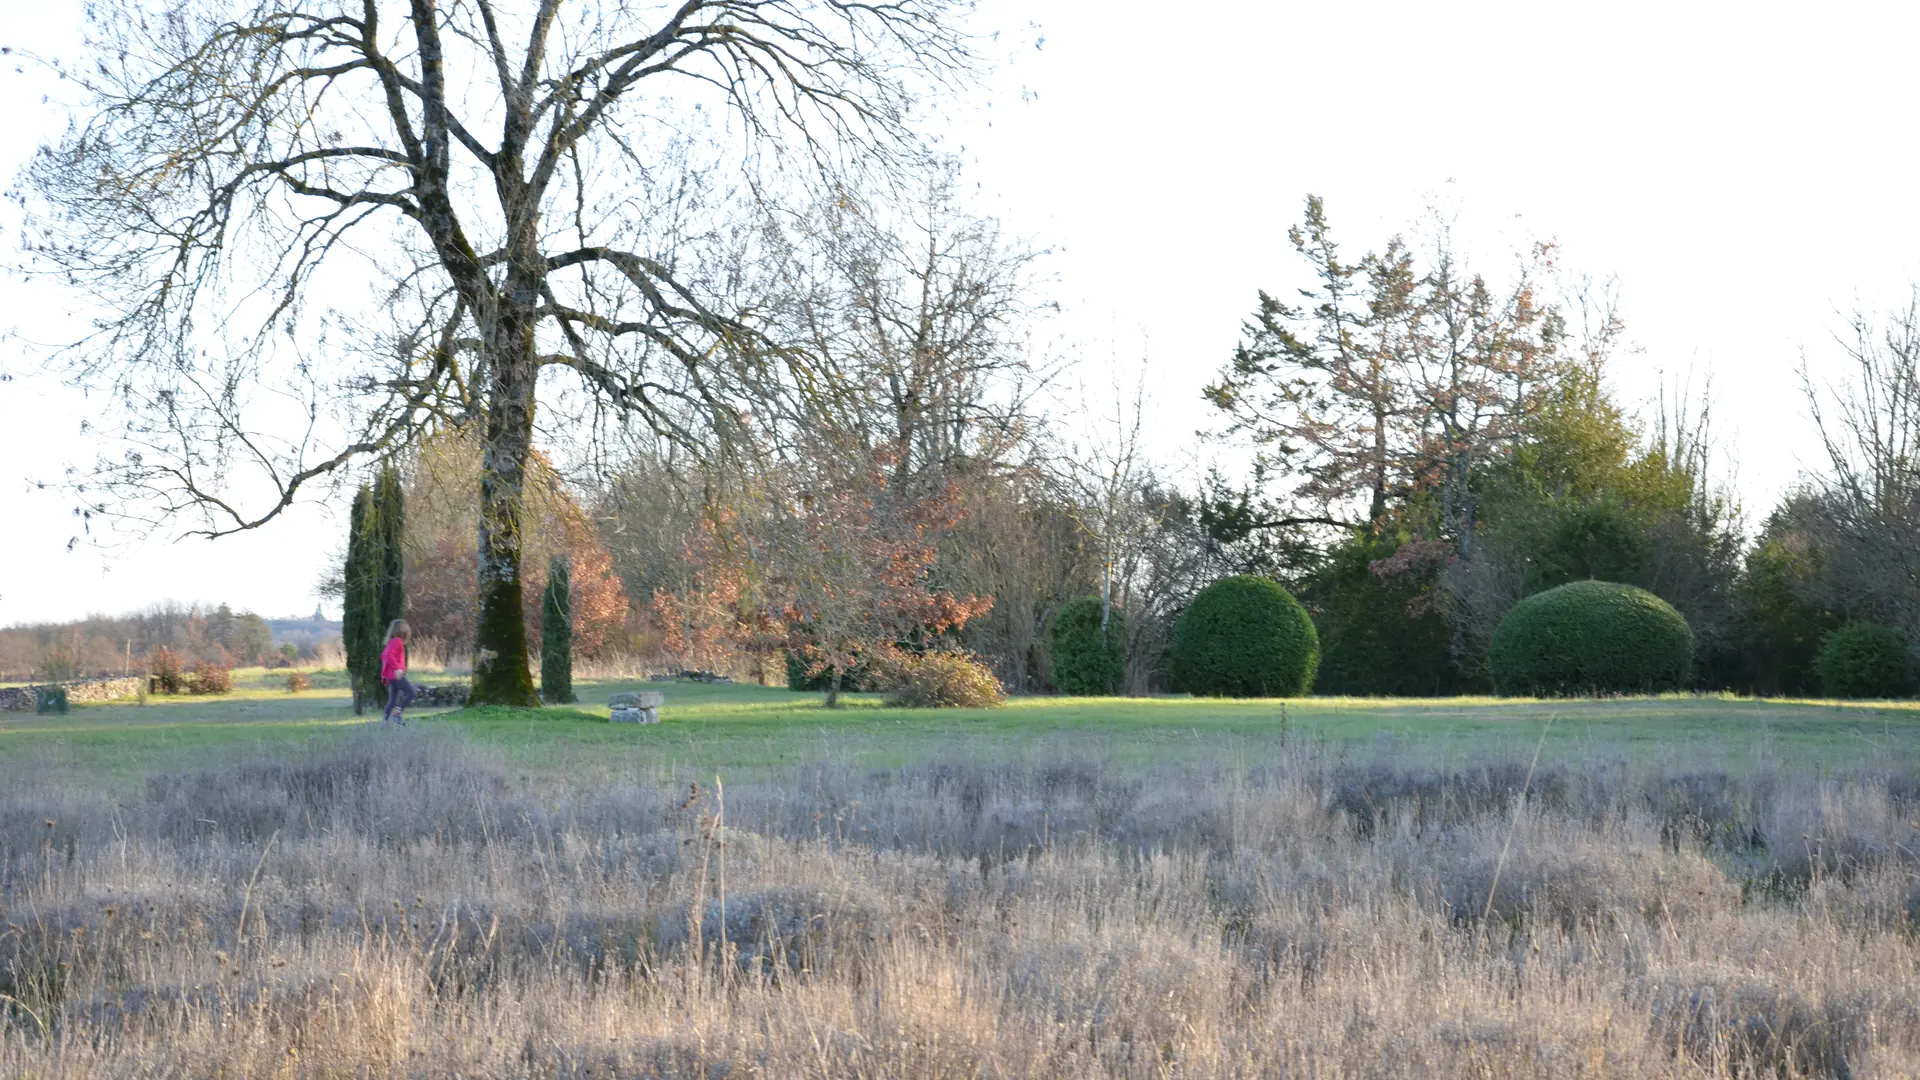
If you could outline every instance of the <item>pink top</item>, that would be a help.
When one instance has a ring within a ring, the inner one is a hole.
[[[381,657],[381,672],[380,676],[383,681],[389,681],[403,674],[407,668],[405,639],[395,636],[388,641]]]

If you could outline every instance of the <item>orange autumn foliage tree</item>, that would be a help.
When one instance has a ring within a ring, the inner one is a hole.
[[[862,661],[885,665],[903,645],[929,647],[991,609],[992,597],[960,596],[932,585],[940,539],[964,514],[949,484],[944,482],[920,498],[889,486],[890,462],[878,455],[862,475],[817,477],[825,482],[802,494],[800,512],[787,523],[788,537],[776,549],[784,559],[779,574],[790,649],[807,662],[809,676],[828,676],[828,706],[836,706],[844,676]]]
[[[464,651],[474,643],[477,613],[477,520],[480,447],[478,441],[453,430],[435,435],[418,451],[408,471],[408,520],[406,576],[409,620],[418,636],[434,640],[449,651]],[[550,554],[564,554],[571,560],[574,622],[573,654],[587,659],[601,654],[616,641],[628,614],[628,598],[590,519],[576,502],[549,461],[536,451],[530,464],[527,486],[528,508],[523,525],[525,619],[530,646],[537,655],[541,638],[540,604]]]
[[[649,613],[665,649],[675,656],[682,670],[725,671],[735,668],[744,655],[763,655],[780,647],[784,637],[774,610],[760,601],[754,585],[759,579],[736,514],[714,509],[702,518],[696,530],[683,542],[682,557],[691,575],[679,588],[654,590]]]
[[[686,548],[694,576],[689,588],[656,591],[652,611],[669,646],[689,657],[717,657],[782,645],[805,663],[809,677],[826,676],[829,706],[837,705],[846,675],[862,664],[885,664],[903,649],[933,649],[993,606],[992,597],[964,596],[939,587],[935,579],[940,540],[964,516],[954,492],[944,483],[919,496],[893,487],[889,458],[864,454],[861,467],[838,469],[819,463],[789,478],[771,513],[749,523],[730,511],[711,514]]]

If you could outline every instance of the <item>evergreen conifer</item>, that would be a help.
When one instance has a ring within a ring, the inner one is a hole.
[[[404,563],[405,499],[397,470],[390,465],[383,469],[374,489],[373,505],[375,513],[373,529],[378,544],[377,619],[376,634],[384,638],[385,628],[405,616]]]
[[[550,705],[569,704],[576,700],[571,687],[572,599],[569,562],[564,556],[556,555],[552,558],[542,604],[542,641],[541,698]]]
[[[397,471],[390,466],[383,469],[372,486],[362,485],[355,496],[352,506],[344,582],[343,636],[356,714],[381,702],[380,659],[385,643],[385,631],[392,621],[404,617],[405,601],[403,572],[404,498]]]
[[[362,713],[377,697],[379,655],[382,644],[379,603],[380,551],[374,523],[377,515],[373,490],[362,484],[353,499],[343,582],[344,586],[343,639],[355,712]]]

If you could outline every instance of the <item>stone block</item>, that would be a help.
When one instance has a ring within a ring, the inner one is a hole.
[[[658,709],[664,702],[664,693],[649,690],[648,692],[624,692],[613,694],[609,700],[609,708],[618,709],[636,708],[647,709]]]

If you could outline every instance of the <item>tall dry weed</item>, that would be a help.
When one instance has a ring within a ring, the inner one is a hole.
[[[44,763],[0,764],[0,1076],[597,1077],[1909,1076],[1920,1058],[1920,975],[1915,956],[1911,776],[1668,775],[1614,767],[1528,771],[1521,762],[1446,771],[1417,761],[1352,764],[1308,748],[1246,768],[1125,769],[1093,758],[1008,764],[959,758],[873,771],[820,762],[725,784],[651,765],[608,779],[527,777],[446,731],[369,731],[277,758],[244,755],[148,780],[136,796],[114,799]]]

